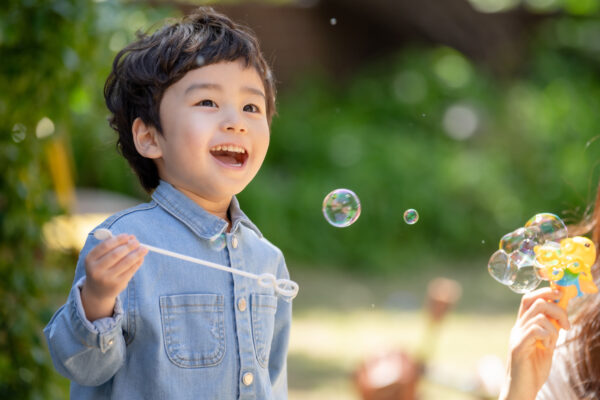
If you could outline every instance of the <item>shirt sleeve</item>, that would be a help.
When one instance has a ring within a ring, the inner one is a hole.
[[[287,358],[291,320],[292,305],[290,300],[285,299],[280,296],[278,296],[277,309],[275,316],[274,332],[269,359],[269,373],[272,386],[273,399],[287,399]],[[289,274],[282,255],[277,278],[280,279],[289,279]]]
[[[125,357],[125,341],[122,330],[123,310],[121,299],[117,298],[114,311],[112,316],[91,322],[86,318],[81,299],[81,288],[85,280],[85,269],[84,262],[86,254],[99,242],[90,235],[80,255],[75,274],[76,279],[70,292],[66,303],[55,313],[44,330],[50,353],[55,367],[60,374],[81,385],[88,386],[97,386],[109,380],[123,364]]]

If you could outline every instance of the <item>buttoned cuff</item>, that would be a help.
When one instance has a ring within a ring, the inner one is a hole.
[[[85,281],[85,275],[73,286],[70,296],[71,299],[70,304],[71,318],[73,322],[74,332],[77,336],[86,346],[93,347],[99,347],[104,354],[114,343],[117,336],[122,334],[121,324],[123,317],[123,308],[119,296],[116,300],[112,317],[101,318],[92,322],[86,318],[81,298],[81,289]]]

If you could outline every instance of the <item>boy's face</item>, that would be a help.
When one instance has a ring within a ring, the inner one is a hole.
[[[266,114],[265,90],[260,77],[253,67],[246,68],[241,61],[216,63],[189,71],[182,79],[166,89],[160,104],[160,118],[164,135],[156,135],[161,155],[156,161],[160,177],[179,189],[212,202],[229,201],[232,195],[240,193],[254,177],[263,163],[269,143],[270,134]]]

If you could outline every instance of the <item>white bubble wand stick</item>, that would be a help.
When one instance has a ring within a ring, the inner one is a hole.
[[[288,297],[290,301],[298,295],[299,287],[297,283],[288,279],[277,279],[273,274],[265,273],[258,275],[245,271],[235,269],[219,264],[188,256],[146,244],[140,242],[140,246],[147,248],[150,251],[208,267],[223,271],[228,272],[257,280],[258,284],[263,287],[272,287],[278,295]],[[94,231],[94,237],[102,241],[108,239],[113,236],[111,231],[105,228],[101,228]]]

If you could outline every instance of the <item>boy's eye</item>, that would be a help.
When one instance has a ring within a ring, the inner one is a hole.
[[[248,104],[244,106],[243,111],[248,112],[257,113],[261,112],[260,111],[259,107],[253,104]]]
[[[195,104],[198,106],[207,107],[216,107],[216,103],[214,101],[207,99],[204,99]]]

